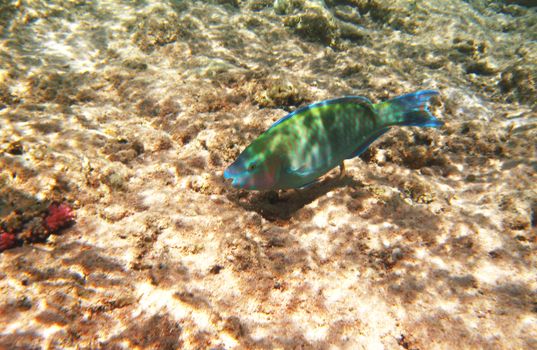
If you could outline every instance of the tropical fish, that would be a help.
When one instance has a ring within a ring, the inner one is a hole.
[[[232,186],[252,190],[270,190],[303,188],[317,182],[319,177],[339,165],[343,175],[344,169],[344,160],[359,156],[378,138],[394,126],[440,127],[444,124],[430,113],[426,104],[432,96],[438,95],[437,91],[425,90],[401,96],[376,104],[361,96],[350,96],[322,101],[300,108],[280,119],[250,144],[224,172],[225,179],[232,179]]]

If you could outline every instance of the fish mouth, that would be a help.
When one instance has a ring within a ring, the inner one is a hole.
[[[224,171],[223,175],[226,180],[233,179],[234,177],[234,176],[231,171],[229,167]]]
[[[236,188],[241,188],[244,186],[245,178],[244,176],[239,176],[242,174],[231,167],[233,166],[229,166],[224,172],[224,178],[227,180],[232,180],[231,185]]]
[[[232,187],[237,188],[246,188],[245,185],[245,179],[240,177],[233,177],[231,183]]]

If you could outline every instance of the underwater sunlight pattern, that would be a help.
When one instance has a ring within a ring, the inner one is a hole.
[[[0,349],[536,349],[537,337],[537,7],[534,1],[466,0],[146,0],[142,1],[0,0]]]

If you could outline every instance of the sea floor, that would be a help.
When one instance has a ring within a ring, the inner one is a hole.
[[[0,229],[17,235],[17,246],[0,252],[0,349],[537,349],[537,9],[502,1],[431,0],[426,2],[345,0],[307,1],[222,0],[204,1],[116,1],[0,1]],[[345,95],[364,95],[375,102],[422,89],[437,89],[441,95],[432,102],[431,112],[446,123],[441,129],[399,128],[390,131],[359,158],[347,161],[347,175],[339,180],[335,169],[320,183],[305,190],[265,193],[232,189],[222,178],[223,169],[256,137],[280,117],[304,104]],[[48,237],[27,235],[54,201],[74,207],[76,223]]]

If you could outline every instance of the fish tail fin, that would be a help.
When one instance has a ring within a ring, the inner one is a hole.
[[[436,90],[423,90],[416,92],[400,96],[375,105],[375,108],[380,118],[388,125],[410,126],[433,127],[439,127],[445,124],[430,113],[428,109],[428,102],[430,98],[439,94]]]

